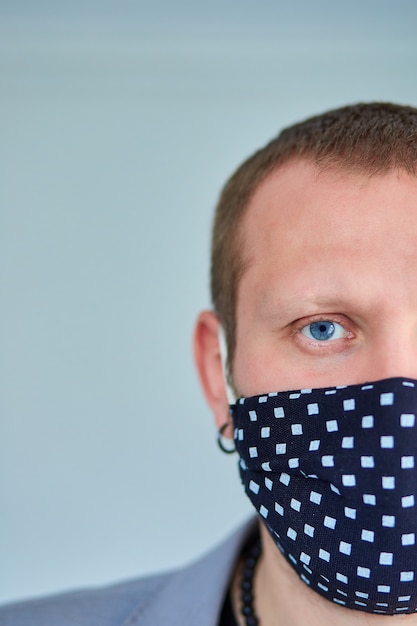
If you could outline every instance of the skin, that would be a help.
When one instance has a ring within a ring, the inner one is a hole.
[[[273,391],[360,383],[396,376],[417,378],[417,179],[400,170],[377,176],[333,170],[320,171],[311,163],[299,160],[282,166],[257,188],[242,222],[242,244],[249,264],[239,284],[237,302],[236,350],[232,368],[233,383],[240,396],[249,396]],[[279,552],[260,521],[263,552],[255,576],[256,611],[263,626],[345,626],[417,624],[417,615],[378,616],[344,608],[324,599],[301,582]],[[195,334],[195,358],[203,389],[218,427],[228,420],[228,403],[218,338],[219,324],[214,312],[204,310],[198,318]],[[320,342],[312,337],[310,323],[330,320],[336,331],[329,339]],[[236,616],[241,622],[236,584],[239,578],[238,571],[232,584]]]

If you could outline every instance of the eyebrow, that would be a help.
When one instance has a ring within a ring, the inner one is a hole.
[[[270,298],[270,293],[260,306],[263,316],[269,318],[280,317],[284,316],[293,319],[301,318],[305,316],[328,312],[329,313],[339,310],[346,312],[352,309],[353,300],[346,297],[346,293],[333,292],[333,294],[301,297],[292,294],[281,297],[274,297]]]

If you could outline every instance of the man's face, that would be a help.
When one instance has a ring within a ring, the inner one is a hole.
[[[395,171],[375,177],[334,171],[320,172],[310,163],[299,161],[285,165],[260,185],[250,203],[242,225],[244,251],[249,265],[239,284],[237,306],[236,350],[233,366],[233,378],[238,394],[247,396],[273,391],[358,383],[392,376],[417,377],[417,178]]]

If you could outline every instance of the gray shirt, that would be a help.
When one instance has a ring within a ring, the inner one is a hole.
[[[169,573],[131,581],[103,588],[78,591],[4,606],[0,608],[0,626],[204,626],[216,626],[233,570],[243,545],[250,534],[254,532],[254,523],[250,522],[236,532],[218,547],[201,559],[186,567]]]

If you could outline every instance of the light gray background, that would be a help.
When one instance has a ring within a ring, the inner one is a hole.
[[[325,109],[354,101],[383,99],[417,104],[417,4],[411,0],[289,1],[271,0],[214,0],[0,1],[0,158],[1,162],[0,247],[1,326],[0,365],[0,595],[1,601],[76,586],[97,584],[186,563],[220,539],[250,512],[237,477],[236,459],[222,456],[214,445],[215,431],[196,382],[191,355],[191,332],[198,309],[208,306],[208,245],[212,208],[223,181],[241,160],[287,124]]]

